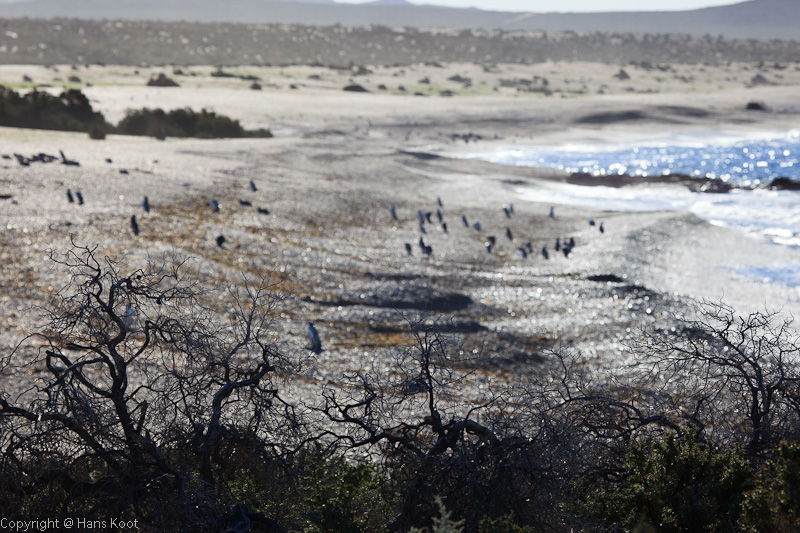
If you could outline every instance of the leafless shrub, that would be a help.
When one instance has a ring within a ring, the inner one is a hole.
[[[51,254],[52,260],[68,269],[72,278],[47,310],[47,326],[29,341],[39,342],[38,353],[26,360],[20,347],[6,362],[2,371],[38,375],[31,387],[13,397],[5,392],[0,399],[0,416],[3,466],[16,472],[14,489],[30,507],[31,499],[55,491],[62,495],[62,512],[78,509],[103,516],[134,516],[154,521],[144,513],[164,513],[163,519],[213,529],[224,512],[215,505],[223,485],[214,454],[243,428],[265,448],[279,454],[294,448],[301,439],[303,420],[279,392],[280,373],[290,371],[296,363],[277,350],[271,310],[277,299],[268,278],[243,281],[240,288],[231,287],[222,299],[215,299],[192,277],[184,259],[170,256],[127,274],[118,262],[98,255],[96,248],[77,247],[62,255]]]
[[[687,321],[674,330],[648,333],[636,347],[641,356],[642,370],[657,378],[678,409],[700,427],[708,428],[719,440],[745,443],[749,454],[756,454],[780,440],[788,438],[797,439],[800,426],[800,342],[789,318],[770,312],[754,312],[742,317],[724,303],[706,303],[701,306],[701,319]]]

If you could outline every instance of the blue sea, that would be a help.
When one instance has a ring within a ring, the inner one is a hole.
[[[770,240],[776,244],[800,248],[800,192],[769,190],[763,187],[779,176],[800,182],[800,129],[786,132],[745,136],[720,133],[693,134],[676,134],[644,142],[615,144],[603,143],[574,144],[563,146],[507,146],[490,152],[472,153],[466,157],[485,160],[504,165],[550,168],[568,172],[578,172],[598,176],[624,174],[643,177],[679,174],[714,179],[745,187],[726,194],[694,193],[683,187],[588,187],[564,184],[538,188],[522,193],[532,200],[549,203],[580,205],[611,210],[645,211],[652,210],[681,210],[691,212],[713,224],[734,227]],[[800,288],[800,264],[732,267],[733,272],[768,282],[776,282]]]
[[[612,144],[598,143],[575,144],[557,147],[513,147],[471,156],[505,165],[538,167],[591,174],[597,176],[605,175],[658,176],[677,174],[715,179],[748,187],[768,184],[773,178],[782,177],[800,180],[800,129],[786,133],[757,135],[746,137],[717,133],[699,134],[676,134],[639,143]]]

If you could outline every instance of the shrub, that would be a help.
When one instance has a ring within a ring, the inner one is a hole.
[[[625,478],[617,490],[601,490],[588,498],[589,508],[599,516],[620,524],[624,527],[641,529],[651,526],[662,532],[695,531],[717,532],[730,530],[728,525],[738,523],[743,495],[752,484],[752,469],[741,450],[717,450],[698,441],[693,428],[688,427],[678,433],[668,432],[663,439],[650,443],[635,443],[631,445],[625,464]]]
[[[306,503],[308,507],[308,520],[311,524],[304,530],[308,533],[336,532],[343,533],[377,533],[387,530],[387,517],[391,514],[392,506],[397,494],[388,481],[372,463],[364,462],[353,465],[345,461],[341,456],[328,458],[319,455],[319,450],[314,450],[302,457],[311,468],[306,480],[308,497]]]
[[[775,458],[764,465],[757,475],[754,488],[746,494],[743,505],[744,522],[752,531],[769,532],[800,531],[800,444],[783,442],[778,446]]]
[[[165,75],[164,73],[160,73],[157,77],[151,77],[148,81],[146,85],[148,86],[163,87],[179,87],[180,85],[176,82],[170,78]]]
[[[146,135],[158,138],[173,137],[218,138],[261,137],[271,137],[269,130],[246,131],[238,121],[205,109],[198,113],[188,108],[177,109],[167,112],[159,108],[155,109],[144,108],[140,110],[128,110],[117,128],[119,133],[131,135]]]
[[[509,514],[500,518],[493,520],[488,517],[483,518],[480,522],[479,526],[478,533],[534,533],[534,529],[527,526],[520,526],[515,523],[511,514]]]
[[[298,447],[295,431],[301,424],[282,408],[277,375],[290,371],[297,362],[278,351],[271,327],[271,309],[277,299],[265,277],[230,289],[226,295],[228,305],[218,311],[203,304],[204,293],[182,259],[168,256],[141,269],[124,269],[112,259],[95,255],[95,248],[80,248],[52,259],[69,270],[71,283],[55,297],[38,351],[17,351],[2,360],[2,371],[23,371],[41,381],[43,398],[14,398],[0,394],[0,490],[0,513],[9,517],[52,517],[66,512],[100,519],[137,517],[152,530],[219,531],[230,482],[230,463],[239,458],[225,453],[250,441],[268,457],[285,456]],[[241,423],[249,426],[246,434],[237,429]]]
[[[450,512],[446,508],[440,497],[435,497],[435,503],[439,511],[439,516],[433,518],[433,523],[432,527],[421,530],[417,528],[412,528],[409,533],[464,533],[464,521],[458,521],[453,519]]]
[[[73,89],[65,90],[57,97],[45,92],[33,90],[25,94],[20,94],[4,87],[0,87],[0,126],[69,131],[78,131],[87,132],[92,124],[99,124],[104,127],[109,126],[101,113],[95,112],[85,95],[79,90]]]

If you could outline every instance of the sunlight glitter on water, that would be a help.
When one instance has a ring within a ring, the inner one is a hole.
[[[785,133],[752,135],[746,137],[716,133],[700,134],[676,134],[639,143],[602,144],[598,143],[573,144],[557,147],[516,147],[502,148],[492,152],[469,154],[469,158],[481,159],[504,165],[549,168],[574,173],[584,173],[597,176],[625,174],[644,177],[675,174],[716,179],[745,186],[755,186],[768,183],[777,176],[800,180],[800,129]]]

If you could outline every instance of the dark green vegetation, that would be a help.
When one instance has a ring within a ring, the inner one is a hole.
[[[343,377],[337,384],[313,381],[314,355],[286,346],[276,322],[281,310],[280,288],[266,278],[246,279],[221,294],[174,256],[131,270],[88,247],[51,257],[70,273],[71,283],[58,294],[47,312],[45,326],[0,360],[3,379],[22,380],[19,397],[4,392],[0,398],[0,515],[13,519],[84,517],[91,520],[136,519],[142,531],[219,531],[228,530],[334,532],[428,531],[433,532],[527,533],[535,531],[795,531],[800,525],[800,362],[800,344],[788,321],[760,312],[741,317],[722,304],[704,305],[697,321],[683,321],[669,330],[643,332],[633,351],[637,361],[623,377],[593,373],[579,356],[554,352],[538,376],[489,388],[480,400],[458,396],[476,375],[472,352],[459,351],[455,337],[443,334],[439,323],[408,323],[410,347],[398,351],[389,371],[379,365]]]
[[[35,89],[23,95],[0,85],[0,126],[69,131],[88,132],[92,139],[103,139],[106,133],[116,133],[130,135],[147,135],[163,139],[167,137],[225,138],[248,137],[271,137],[269,130],[245,130],[237,120],[205,110],[197,112],[187,108],[166,112],[160,109],[129,110],[116,128],[107,122],[101,113],[95,112],[85,95],[78,89],[65,90],[58,97]]]
[[[237,120],[203,109],[199,113],[187,108],[174,110],[167,112],[160,109],[151,109],[145,108],[141,110],[129,110],[116,128],[116,132],[129,135],[145,135],[158,138],[175,137],[220,138],[261,137],[271,137],[269,130],[246,131]]]
[[[58,96],[53,96],[48,93],[34,90],[22,95],[0,85],[0,125],[3,126],[38,129],[88,132],[89,128],[95,125],[100,128],[110,128],[102,114],[94,111],[86,96],[79,90],[73,89],[65,90]]]

